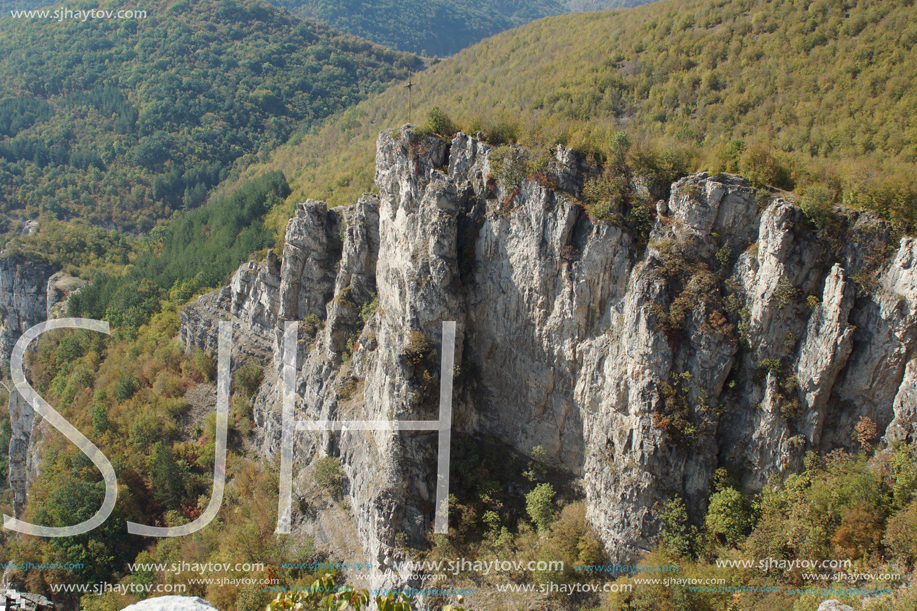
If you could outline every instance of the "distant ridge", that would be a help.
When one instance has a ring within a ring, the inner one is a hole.
[[[410,0],[364,0],[360,2],[333,0],[269,0],[274,4],[288,9],[293,13],[321,20],[338,29],[396,49],[432,56],[449,56],[485,38],[543,17],[573,12],[635,6],[649,3],[655,0],[429,0],[418,2]]]

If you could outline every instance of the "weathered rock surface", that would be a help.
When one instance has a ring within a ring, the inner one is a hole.
[[[170,595],[164,596],[149,598],[125,607],[122,611],[214,611],[216,608],[206,600],[196,597]]]
[[[59,318],[66,314],[67,305],[69,296],[88,284],[86,280],[78,278],[62,272],[57,272],[51,276],[48,280],[46,292],[46,319]]]
[[[542,445],[552,466],[582,484],[591,521],[614,563],[632,560],[655,543],[660,527],[652,506],[680,494],[695,519],[702,517],[714,470],[729,465],[749,492],[799,467],[805,453],[850,446],[853,427],[863,417],[872,419],[887,439],[914,439],[917,392],[917,240],[895,237],[888,224],[867,214],[847,212],[844,239],[817,231],[790,201],[763,198],[739,176],[696,174],[674,183],[667,201],[659,201],[649,235],[589,217],[577,199],[589,171],[571,150],[560,148],[546,175],[559,189],[545,188],[546,180],[524,180],[517,191],[496,187],[490,178],[489,145],[460,133],[449,143],[404,128],[378,136],[375,179],[379,194],[331,211],[321,202],[302,203],[288,225],[283,257],[241,267],[230,287],[201,298],[182,313],[182,336],[187,345],[214,349],[217,319],[233,319],[243,351],[248,343],[272,352],[275,365],[255,400],[256,444],[265,456],[277,453],[281,437],[280,341],[284,321],[299,321],[295,418],[318,420],[417,420],[437,418],[437,397],[423,381],[439,375],[414,357],[440,346],[442,321],[457,321],[455,365],[472,363],[476,372],[454,388],[453,432],[495,436],[523,455]],[[426,432],[347,431],[297,434],[296,460],[304,464],[325,453],[340,457],[357,537],[367,560],[387,568],[397,556],[395,535],[403,531],[418,546],[432,531],[437,435]],[[382,581],[401,579],[389,570]]]
[[[54,290],[55,299],[62,299],[68,289],[63,286],[58,287],[62,294],[57,298],[56,276],[52,275],[53,269],[43,262],[14,257],[0,258],[0,362],[8,363],[15,345],[23,333],[35,325],[46,320],[53,304],[48,301],[49,290]],[[14,514],[19,517],[24,509],[29,488],[38,476],[39,458],[39,445],[32,441],[40,437],[41,418],[35,416],[33,409],[16,390],[10,393],[8,408],[11,424],[12,436],[9,448],[9,480],[13,495]]]
[[[13,496],[13,507],[15,516],[20,518],[25,508],[29,490],[40,474],[40,446],[37,442],[44,427],[42,418],[35,414],[34,410],[15,389],[10,395],[8,407],[12,432],[9,448],[9,481]]]
[[[47,294],[48,282],[54,270],[45,263],[16,257],[2,257],[0,261],[0,327],[0,361],[8,360],[17,341],[24,331],[47,319]]]

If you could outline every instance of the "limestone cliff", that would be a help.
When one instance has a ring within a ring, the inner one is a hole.
[[[20,257],[2,257],[0,263],[0,362],[8,362],[14,346],[22,334],[36,324],[64,315],[69,295],[85,285],[86,281],[61,272],[53,273],[52,267],[41,261]],[[9,481],[13,494],[13,506],[15,515],[20,516],[24,510],[30,486],[38,478],[40,463],[40,444],[36,443],[44,426],[42,418],[36,416],[32,407],[14,390],[10,395],[8,405],[12,434],[9,449]]]
[[[23,332],[47,318],[47,302],[48,286],[53,270],[43,262],[17,257],[0,257],[0,324],[0,361],[9,360],[13,347]]]
[[[648,238],[626,224],[591,219],[577,199],[587,171],[574,152],[560,147],[543,180],[524,180],[517,191],[493,187],[488,144],[460,133],[451,142],[416,135],[410,126],[379,135],[376,160],[377,195],[366,195],[353,206],[329,210],[322,201],[301,203],[288,225],[282,256],[242,266],[229,286],[190,305],[181,316],[185,343],[213,349],[219,317],[235,321],[240,352],[271,358],[279,371],[282,322],[300,319],[296,410],[298,419],[416,420],[436,417],[436,404],[428,391],[431,372],[416,355],[440,346],[442,321],[457,321],[455,363],[473,363],[476,375],[463,377],[454,392],[453,432],[496,436],[523,455],[544,446],[551,465],[583,485],[590,519],[613,561],[630,560],[652,545],[660,529],[653,505],[681,494],[694,516],[702,516],[714,470],[723,465],[733,469],[748,492],[799,466],[805,453],[852,445],[851,431],[862,417],[870,418],[887,437],[913,441],[917,392],[917,239],[897,236],[890,225],[868,214],[840,211],[842,222],[819,230],[793,204],[730,175],[694,174],[672,185],[670,198],[657,204]],[[403,531],[418,546],[432,530],[436,456],[435,432],[298,433],[296,459],[304,465],[321,453],[341,457],[354,530],[367,559],[386,567],[395,556],[395,535]],[[280,389],[276,372],[268,376],[256,399],[257,444],[265,457],[277,453],[280,437]],[[296,522],[310,532],[326,532],[301,515]]]
[[[49,310],[62,299],[66,289],[57,285],[60,276],[52,275],[53,269],[43,262],[17,257],[0,257],[0,342],[0,363],[8,363],[13,349],[20,336],[31,327],[47,319]],[[12,432],[12,436],[9,448],[9,480],[13,495],[14,512],[18,517],[24,509],[29,487],[39,475],[38,444],[32,443],[35,434],[41,427],[41,419],[35,416],[33,408],[14,390],[10,395],[8,407]],[[48,301],[49,291],[54,295],[53,304]]]

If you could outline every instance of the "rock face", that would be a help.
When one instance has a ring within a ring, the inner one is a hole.
[[[125,607],[123,611],[214,611],[216,608],[207,601],[198,597],[192,597],[171,595],[169,596],[164,596],[149,598]]]
[[[647,208],[648,236],[636,224],[592,219],[577,200],[590,171],[572,151],[560,147],[545,176],[506,189],[490,180],[489,145],[461,133],[449,142],[416,135],[409,126],[378,136],[375,180],[379,191],[346,208],[329,209],[321,202],[302,203],[288,225],[283,256],[242,266],[229,286],[190,305],[182,316],[182,336],[188,345],[214,348],[218,318],[234,320],[239,343],[269,351],[279,372],[282,323],[300,320],[296,391],[297,420],[419,420],[436,418],[441,321],[457,321],[455,362],[478,372],[455,383],[452,433],[495,436],[523,455],[542,445],[552,466],[583,485],[589,518],[614,563],[630,561],[654,544],[660,527],[653,505],[681,495],[694,519],[702,518],[714,470],[728,466],[748,492],[799,467],[806,452],[852,446],[851,432],[860,418],[870,418],[887,439],[914,440],[917,391],[917,239],[896,237],[888,224],[867,214],[845,212],[846,233],[815,229],[792,203],[767,196],[736,176],[696,174],[672,184],[670,197]],[[341,458],[353,521],[367,560],[386,568],[396,556],[395,535],[402,532],[418,546],[433,532],[431,502],[436,486],[436,434],[425,432],[347,431],[297,434],[296,462],[327,454]],[[281,387],[274,371],[255,398],[260,452],[275,455],[281,440]]]
[[[47,297],[48,283],[53,271],[49,266],[41,262],[14,258],[0,258],[0,322],[0,361],[8,360],[15,344],[24,331],[47,319]]]
[[[0,357],[0,361],[8,361],[16,343],[23,333],[33,326],[52,318],[59,318],[65,314],[68,295],[85,285],[86,281],[68,275],[62,272],[53,273],[52,268],[43,262],[14,258],[0,258]],[[39,475],[40,457],[40,445],[37,441],[44,427],[43,420],[35,415],[33,408],[17,392],[10,393],[8,409],[10,416],[12,436],[9,448],[9,480],[13,495],[14,514],[19,518],[24,510],[29,489]]]
[[[46,302],[47,308],[46,315],[46,319],[59,318],[65,316],[67,303],[70,295],[76,292],[87,284],[87,281],[82,279],[71,276],[63,272],[57,272],[49,278],[46,291]]]
[[[52,276],[53,270],[45,263],[17,258],[0,258],[0,358],[0,362],[8,362],[15,344],[23,333],[33,326],[46,320],[52,305],[48,301],[49,291],[53,290],[58,301],[62,298],[71,283],[57,284],[58,276]],[[9,479],[14,499],[14,513],[19,518],[25,506],[28,490],[37,477],[39,464],[38,444],[31,442],[40,428],[41,419],[36,417],[31,406],[15,390],[10,394],[8,408],[11,422],[12,436],[9,448]]]
[[[855,611],[852,607],[846,605],[835,599],[829,599],[831,600],[826,600],[821,603],[816,611]]]
[[[22,397],[17,390],[10,394],[8,407],[12,432],[9,448],[9,481],[13,496],[13,507],[15,516],[19,517],[23,514],[27,500],[28,491],[39,475],[40,459],[40,444],[35,442],[43,429],[43,419],[35,414],[34,409]]]

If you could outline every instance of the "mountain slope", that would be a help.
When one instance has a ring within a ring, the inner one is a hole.
[[[86,217],[94,222],[131,230],[148,230],[156,218],[169,216],[173,210],[198,206],[211,187],[227,176],[238,158],[264,152],[281,143],[297,130],[306,130],[328,116],[381,90],[393,79],[405,77],[415,58],[352,38],[315,23],[304,23],[258,1],[208,0],[199,3],[158,1],[146,5],[147,18],[99,20],[3,19],[0,48],[0,211],[5,217],[33,218],[40,212],[61,218]],[[96,8],[95,4],[77,3],[67,9]],[[99,8],[116,8],[119,4],[107,3]]]
[[[747,166],[773,155],[798,190],[814,184],[825,188],[822,199],[873,208],[902,222],[911,222],[916,194],[911,180],[917,160],[917,123],[911,110],[917,103],[917,92],[907,84],[917,81],[917,7],[887,1],[865,0],[848,4],[696,0],[688,3],[662,2],[628,10],[551,17],[484,41],[416,76],[412,121],[423,124],[429,108],[437,105],[467,131],[483,131],[496,138],[517,138],[533,147],[560,141],[585,151],[609,152],[609,134],[625,129],[634,145],[632,153],[653,149],[693,151],[693,169],[735,169],[744,155]],[[269,163],[254,165],[249,173],[283,168],[294,190],[286,209],[306,197],[318,197],[335,204],[351,201],[372,186],[373,145],[378,128],[403,124],[408,118],[408,94],[403,88],[394,88],[344,113],[339,120],[298,144],[278,150]]]

